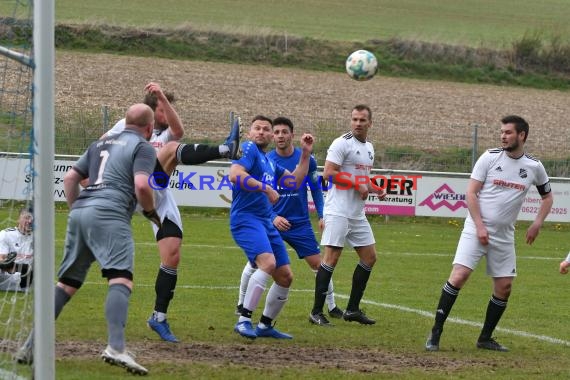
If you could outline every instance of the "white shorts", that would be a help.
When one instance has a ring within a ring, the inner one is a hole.
[[[344,247],[345,243],[352,247],[361,247],[375,244],[375,241],[371,227],[367,219],[351,219],[341,216],[325,214],[324,217],[325,228],[322,234],[321,245],[340,247]]]
[[[489,243],[486,247],[480,243],[475,233],[463,230],[457,248],[453,264],[460,264],[474,270],[482,257],[486,255],[486,274],[492,277],[516,277],[516,257],[514,243],[514,239],[497,238],[497,236],[491,233],[489,235]]]
[[[170,188],[165,189],[160,191],[155,191],[155,196],[156,210],[162,221],[167,217],[171,221],[177,225],[182,232],[182,225],[181,216],[177,205],[172,192]],[[155,236],[156,236],[158,229],[154,223],[151,223]]]

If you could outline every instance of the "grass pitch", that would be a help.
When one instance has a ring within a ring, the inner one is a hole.
[[[570,342],[566,333],[569,278],[558,274],[558,263],[565,255],[570,243],[567,225],[546,224],[532,248],[523,243],[527,223],[517,225],[518,276],[508,307],[496,333],[497,340],[511,348],[509,353],[496,353],[477,350],[475,344],[491,292],[491,280],[485,276],[484,261],[460,294],[442,338],[440,353],[426,353],[423,348],[442,285],[447,278],[463,221],[452,219],[396,219],[370,218],[376,236],[379,258],[371,277],[362,305],[368,314],[379,321],[375,326],[362,326],[338,321],[333,329],[318,328],[308,323],[307,316],[312,305],[314,276],[305,263],[292,254],[292,266],[295,277],[289,301],[277,321],[279,328],[294,335],[295,339],[285,342],[270,340],[246,341],[232,331],[236,318],[234,311],[244,256],[231,239],[226,211],[197,214],[193,209],[183,212],[185,236],[176,294],[169,310],[169,321],[174,332],[182,342],[176,345],[162,343],[145,325],[154,303],[154,280],[158,266],[158,257],[149,222],[137,215],[133,222],[136,246],[135,288],[131,298],[127,331],[127,344],[139,353],[138,361],[150,369],[150,376],[157,379],[184,378],[337,378],[476,378],[489,374],[499,379],[526,378],[566,378],[570,358],[568,354]],[[58,354],[57,379],[76,379],[131,378],[124,370],[104,364],[98,357],[106,342],[106,330],[103,309],[107,287],[95,265],[85,285],[65,308],[56,324]],[[345,250],[333,277],[338,305],[345,308],[357,255],[351,250]],[[58,263],[61,255],[67,211],[59,211],[56,217]],[[266,369],[256,364],[268,360],[265,356],[272,356]],[[253,317],[258,318],[262,310],[263,301]],[[354,357],[353,364],[342,359]]]

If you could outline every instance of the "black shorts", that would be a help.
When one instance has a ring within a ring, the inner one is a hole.
[[[159,241],[164,238],[171,237],[176,237],[182,239],[183,235],[182,231],[176,224],[166,217],[165,217],[162,223],[162,227],[157,231],[156,236],[156,240]]]

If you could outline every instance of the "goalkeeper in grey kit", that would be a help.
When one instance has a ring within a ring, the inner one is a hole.
[[[127,320],[128,306],[133,284],[134,256],[134,244],[131,227],[131,221],[137,202],[142,207],[144,215],[160,227],[160,219],[155,209],[153,190],[149,184],[149,177],[154,171],[157,160],[155,150],[148,142],[154,128],[154,113],[150,107],[142,103],[132,105],[126,112],[126,129],[118,135],[95,141],[64,176],[64,186],[69,212],[63,259],[58,272],[58,280],[55,290],[55,314],[56,320],[64,307],[83,284],[90,267],[95,260],[99,263],[103,277],[107,278],[109,286],[104,310],[108,328],[108,343],[101,356],[105,362],[123,367],[130,372],[141,375],[147,374],[148,370],[136,362],[125,348],[125,327]],[[19,362],[32,363],[32,334],[25,345],[17,353],[15,359]],[[88,185],[80,191],[79,183],[88,177]]]

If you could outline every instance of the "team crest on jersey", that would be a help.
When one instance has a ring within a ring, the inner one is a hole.
[[[519,176],[522,178],[526,178],[527,176],[527,172],[526,170],[521,168],[519,171]]]
[[[369,150],[368,153],[369,159],[373,161],[374,159],[374,158],[371,152]]]

